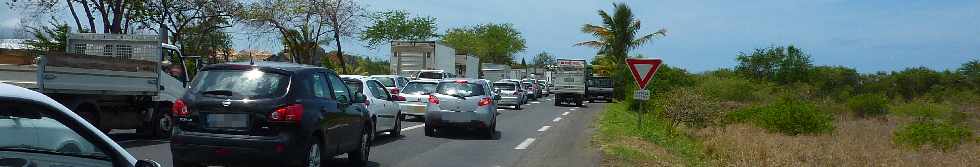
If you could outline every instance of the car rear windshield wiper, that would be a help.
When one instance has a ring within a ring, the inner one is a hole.
[[[234,93],[232,91],[228,90],[213,90],[209,91],[205,91],[200,93],[203,95],[214,95],[229,96],[233,96]]]
[[[53,150],[45,148],[35,146],[25,145],[17,145],[13,146],[4,146],[0,147],[0,151],[26,152],[33,153],[47,154],[56,155],[68,156],[86,158],[93,159],[106,160],[110,160],[110,158],[103,154],[94,153],[92,154],[75,153],[65,152],[60,152]]]

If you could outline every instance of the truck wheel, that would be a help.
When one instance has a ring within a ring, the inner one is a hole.
[[[154,137],[163,138],[169,138],[174,125],[173,118],[170,113],[170,106],[165,105],[157,108],[159,109],[154,112],[152,123],[153,133]]]

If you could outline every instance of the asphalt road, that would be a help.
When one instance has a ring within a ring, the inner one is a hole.
[[[544,166],[598,166],[599,158],[598,151],[590,145],[593,129],[591,125],[597,114],[604,109],[605,103],[586,103],[586,107],[559,107],[553,106],[552,96],[525,105],[522,110],[514,110],[507,107],[500,107],[497,125],[497,135],[492,139],[485,139],[473,132],[462,130],[449,131],[437,137],[428,137],[424,135],[424,126],[420,119],[408,119],[402,122],[402,136],[393,136],[379,135],[373,145],[370,156],[370,166],[446,167],[467,166],[477,167]],[[138,159],[151,159],[167,167],[172,166],[168,140],[156,140],[137,137],[129,131],[114,131],[109,134]],[[346,156],[341,156],[330,159],[325,166],[347,166]]]

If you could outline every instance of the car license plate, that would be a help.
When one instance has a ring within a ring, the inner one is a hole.
[[[208,114],[207,119],[208,127],[215,128],[247,128],[248,114]]]
[[[445,121],[452,122],[468,122],[472,120],[472,113],[466,112],[445,112],[442,117]]]

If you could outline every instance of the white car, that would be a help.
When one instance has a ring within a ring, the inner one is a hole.
[[[377,80],[383,84],[388,91],[392,94],[399,94],[400,90],[404,88],[404,87],[410,80],[406,77],[395,75],[371,75],[370,78],[373,79]]]
[[[401,121],[402,115],[399,103],[399,101],[404,101],[404,99],[396,95],[391,95],[381,82],[367,77],[362,77],[346,76],[342,75],[342,77],[351,91],[362,94],[366,96],[365,106],[368,110],[375,125],[374,129],[375,133],[388,132],[392,136],[399,136],[401,129]]]
[[[12,85],[0,83],[0,133],[4,137],[0,137],[0,166],[120,166],[155,167],[161,166],[150,160],[137,160],[124,149],[92,125],[56,101],[40,93]]]
[[[429,95],[435,91],[436,87],[439,82],[438,80],[415,80],[409,82],[406,86],[400,93],[398,96],[403,97],[405,100],[400,103],[401,110],[407,115],[411,115],[417,118],[421,118],[424,117],[427,110],[427,105],[429,102]]]

